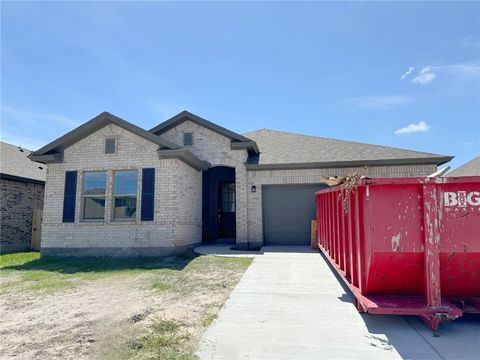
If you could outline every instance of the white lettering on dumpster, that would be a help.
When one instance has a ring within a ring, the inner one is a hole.
[[[468,205],[475,206],[480,206],[480,192],[476,191],[471,192],[467,193],[466,191],[460,191],[456,192],[444,192],[444,206],[449,207],[453,206],[464,207]]]

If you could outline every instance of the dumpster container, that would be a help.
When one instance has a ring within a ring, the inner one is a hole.
[[[375,314],[419,315],[432,330],[436,330],[442,320],[459,318],[465,312],[480,313],[480,177],[443,178],[419,178],[359,179],[355,185],[341,185],[316,192],[316,199],[319,248],[353,292],[358,311]]]

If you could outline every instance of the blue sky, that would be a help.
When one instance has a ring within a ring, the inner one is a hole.
[[[457,156],[451,165],[455,167],[480,154],[480,2],[400,3],[380,2],[364,3],[251,3],[73,2],[1,2],[1,136],[3,140],[31,148],[37,148],[51,141],[103,111],[108,111],[147,129],[185,109],[239,133],[265,128],[399,147]]]

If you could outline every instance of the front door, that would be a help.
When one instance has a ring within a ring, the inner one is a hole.
[[[202,242],[207,243],[225,242],[232,243],[236,236],[236,224],[235,217],[236,213],[235,188],[235,169],[230,167],[218,166],[209,168],[209,169],[203,172],[202,207]]]
[[[218,239],[235,238],[236,234],[236,211],[235,182],[227,182],[223,181],[218,183],[218,225],[217,227],[218,231],[217,235]]]

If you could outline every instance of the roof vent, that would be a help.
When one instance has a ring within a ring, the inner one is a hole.
[[[189,146],[193,145],[193,133],[191,132],[185,132],[183,135],[183,145],[185,146]]]
[[[115,154],[116,150],[116,138],[106,138],[105,141],[105,154]]]

